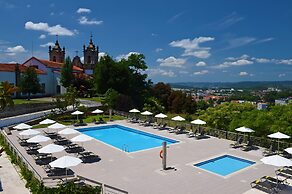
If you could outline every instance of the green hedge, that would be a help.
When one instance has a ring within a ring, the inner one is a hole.
[[[30,191],[34,194],[63,194],[67,193],[74,194],[78,194],[95,193],[99,194],[101,190],[102,189],[98,186],[94,187],[87,185],[78,185],[71,182],[64,184],[57,185],[59,186],[55,188],[49,188],[44,186],[42,182],[35,178],[33,174],[26,166],[22,161],[18,160],[16,155],[11,151],[8,145],[5,140],[5,138],[2,133],[0,136],[0,144],[4,149],[6,153],[9,157],[12,163],[16,165],[20,168],[20,172],[22,176],[22,178],[26,180],[26,184],[25,186],[30,189]]]

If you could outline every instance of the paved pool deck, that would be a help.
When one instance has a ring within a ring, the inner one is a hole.
[[[176,168],[176,170],[163,171],[161,161],[159,154],[161,148],[159,147],[137,152],[127,153],[107,145],[95,139],[91,141],[82,143],[86,150],[91,151],[98,155],[102,160],[92,163],[82,164],[71,168],[76,174],[122,189],[134,194],[158,194],[162,193],[173,194],[181,194],[204,193],[212,194],[261,193],[260,191],[251,189],[250,182],[259,178],[265,175],[275,176],[275,167],[261,163],[262,153],[262,149],[245,152],[238,149],[233,149],[229,146],[232,142],[224,139],[220,139],[212,137],[205,139],[197,140],[194,138],[189,138],[184,134],[177,135],[164,130],[160,131],[151,127],[145,127],[129,123],[125,120],[112,122],[108,124],[118,124],[172,139],[178,140],[180,142],[169,145],[167,152],[167,166]],[[224,177],[211,173],[193,166],[193,164],[202,161],[223,155],[228,154],[256,162],[254,165]],[[46,177],[46,173],[41,166],[36,165],[33,158],[25,152],[25,149],[18,144],[16,137],[20,131],[12,131],[12,135],[7,136],[16,145],[26,159],[38,172],[40,176]],[[287,186],[282,193],[289,193],[292,191],[291,186]],[[58,158],[66,154],[65,152],[61,152],[52,155]],[[52,142],[49,141],[41,144],[44,146]],[[77,135],[67,135],[66,137],[70,138]],[[90,125],[85,127],[91,127]]]

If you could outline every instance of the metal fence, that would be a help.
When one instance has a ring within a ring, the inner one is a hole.
[[[225,130],[216,129],[207,127],[201,127],[206,133],[208,135],[219,138],[231,140],[236,142],[239,136],[243,136],[245,141],[246,141],[250,138],[253,142],[254,145],[267,148],[272,144],[278,144],[279,142],[279,147],[280,149],[284,149],[288,147],[292,147],[292,143],[285,141],[272,139],[265,137],[261,137],[253,136],[252,134],[248,134],[233,132]],[[130,117],[134,115],[129,114],[131,113],[120,111],[114,111],[115,114],[127,117]],[[186,128],[187,131],[194,130],[192,129],[197,126],[195,126],[189,123],[183,123],[183,124]],[[173,124],[170,120],[166,120],[167,124]],[[142,116],[141,119],[143,119]]]
[[[56,108],[56,106],[54,103],[48,102],[50,103],[41,103],[23,104],[16,105],[12,108],[9,108],[5,110],[0,112],[0,118],[4,118],[11,117],[19,115],[27,114],[41,111],[48,110]]]

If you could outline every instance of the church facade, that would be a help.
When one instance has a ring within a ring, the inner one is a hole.
[[[43,90],[43,93],[35,94],[35,96],[52,96],[65,93],[65,88],[60,84],[61,74],[61,69],[65,61],[66,52],[64,46],[62,49],[57,39],[53,47],[49,46],[49,60],[41,59],[35,57],[31,57],[22,64],[14,63],[15,64],[0,63],[0,82],[7,81],[12,84],[18,86],[20,81],[20,77],[27,67],[33,67],[35,68]],[[73,66],[73,74],[84,74],[91,75],[93,74],[93,70],[98,61],[98,55],[99,53],[98,46],[94,46],[91,35],[88,47],[84,46],[83,47],[84,61],[82,64],[80,57],[76,55],[72,60]]]

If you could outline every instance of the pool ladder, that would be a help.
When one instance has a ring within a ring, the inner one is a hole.
[[[129,146],[125,144],[123,146],[123,151],[125,152],[129,152]]]

